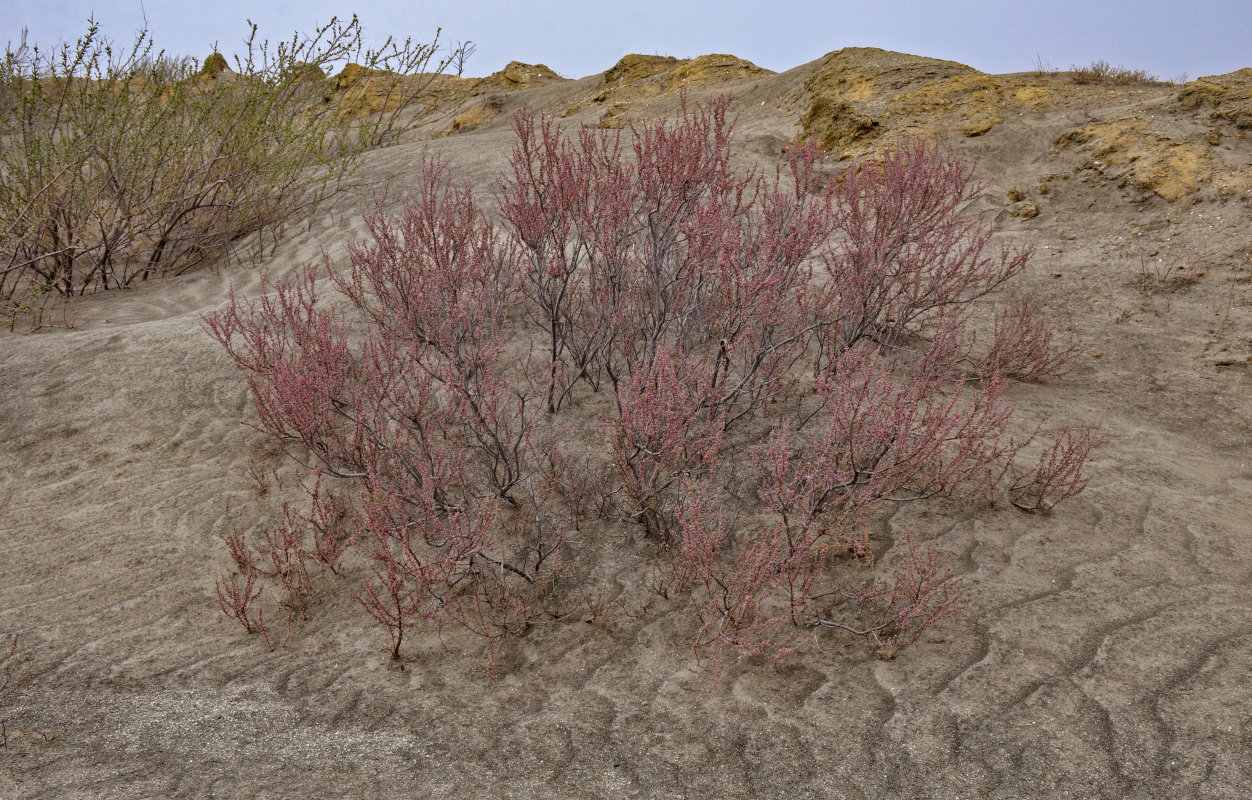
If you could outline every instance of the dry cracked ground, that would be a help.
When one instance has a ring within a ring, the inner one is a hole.
[[[796,135],[815,134],[835,156],[853,158],[912,134],[933,138],[976,163],[986,190],[967,212],[993,216],[1003,241],[1034,246],[1033,261],[1007,294],[1032,294],[1080,353],[1070,375],[1013,390],[1023,416],[1101,424],[1109,440],[1092,458],[1088,490],[1046,516],[957,504],[898,507],[873,533],[883,543],[908,530],[952,556],[972,605],[889,662],[876,659],[868,642],[834,634],[785,662],[744,661],[711,686],[691,671],[692,614],[677,601],[629,614],[648,564],[629,542],[593,587],[602,616],[536,629],[509,648],[496,683],[485,681],[481,651],[454,632],[412,645],[406,670],[397,669],[347,592],[331,593],[285,647],[272,650],[228,621],[215,606],[214,579],[229,563],[222,535],[274,513],[247,474],[265,440],[246,424],[251,406],[231,362],[201,327],[232,286],[244,294],[260,291],[259,270],[245,257],[196,274],[84,300],[73,307],[74,326],[0,339],[0,633],[21,631],[19,666],[31,681],[1,703],[0,798],[566,797],[571,798],[1236,798],[1252,796],[1252,89],[1252,69],[1187,83],[1075,84],[1067,74],[989,76],[954,63],[856,48],[777,75],[727,55],[684,61],[630,56],[607,73],[570,81],[526,64],[457,88],[441,116],[408,142],[371,154],[365,176],[377,185],[394,175],[393,202],[422,153],[443,155],[457,174],[489,194],[511,146],[510,112],[524,105],[579,123],[613,125],[674,113],[682,89],[690,101],[730,94],[741,161],[771,168]],[[279,274],[361,235],[358,197],[342,197],[264,251],[264,267]]]

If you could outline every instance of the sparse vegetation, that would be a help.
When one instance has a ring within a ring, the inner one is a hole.
[[[1194,266],[1181,264],[1176,260],[1141,258],[1139,271],[1132,284],[1145,296],[1166,293],[1172,294],[1198,283],[1205,273]]]
[[[22,659],[19,653],[20,634],[14,634],[0,650],[0,701],[14,693],[26,683],[27,677],[21,670]]]
[[[0,704],[26,684],[29,678],[22,669],[23,658],[19,651],[19,644],[20,638],[18,634],[14,634],[5,645],[0,645]],[[8,738],[6,724],[4,720],[0,717],[0,747],[7,747]]]
[[[464,68],[468,60],[477,50],[477,45],[471,41],[458,41],[451,50],[450,57],[450,68],[457,77],[463,77]]]
[[[276,231],[345,185],[363,153],[396,137],[426,106],[412,103],[449,61],[432,62],[437,45],[389,40],[376,51],[363,47],[361,26],[355,17],[349,22],[334,20],[307,37],[297,35],[273,45],[259,38],[255,27],[232,71],[223,55],[214,53],[198,72],[194,60],[157,51],[145,30],[128,47],[114,46],[93,22],[79,41],[46,51],[24,40],[7,49],[0,70],[0,317],[11,326],[25,313],[38,325],[50,302],[91,292],[125,288],[152,277],[185,272],[228,250],[249,233]],[[332,91],[322,68],[347,61],[360,61],[391,100],[385,113],[346,118],[328,99]]]
[[[1071,66],[1070,76],[1074,83],[1081,84],[1094,84],[1099,83],[1122,84],[1152,83],[1157,81],[1157,77],[1143,70],[1124,67],[1119,65],[1114,67],[1108,61],[1098,60],[1085,67]]]
[[[159,85],[178,83],[194,77],[201,69],[201,65],[194,56],[175,56],[160,52],[153,54],[149,51],[135,63],[135,74]]]

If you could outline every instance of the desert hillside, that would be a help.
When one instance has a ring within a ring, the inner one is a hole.
[[[990,75],[950,61],[851,47],[777,75],[733,56],[627,56],[602,74],[566,80],[542,65],[516,64],[483,79],[440,78],[424,98],[433,112],[395,144],[367,154],[358,191],[334,197],[276,239],[251,240],[198,271],[75,299],[61,324],[0,336],[0,637],[21,632],[16,652],[1,664],[28,682],[0,700],[0,798],[514,797],[589,798],[1242,798],[1252,788],[1252,139],[1252,68],[1180,84],[1061,72]],[[285,644],[271,648],[219,611],[215,582],[232,565],[224,536],[275,524],[279,491],[255,479],[287,468],[256,422],[246,383],[203,322],[235,295],[257,298],[271,279],[326,257],[339,261],[366,229],[360,213],[371,197],[398,212],[423,156],[436,155],[492,209],[514,140],[513,112],[529,108],[572,126],[626,129],[729,96],[735,165],[771,174],[809,136],[827,152],[829,174],[918,136],[972,163],[982,191],[962,211],[998,225],[994,243],[1032,248],[1029,264],[994,300],[1007,304],[1029,295],[1076,354],[1066,375],[1010,385],[1007,394],[1027,421],[1099,425],[1107,441],[1090,455],[1086,490],[1044,514],[954,500],[890,505],[874,519],[870,537],[879,555],[907,533],[947,555],[970,605],[891,659],[877,658],[872,641],[831,630],[788,659],[733,658],[717,681],[696,670],[690,604],[646,591],[659,551],[647,537],[616,534],[582,585],[586,610],[506,642],[488,682],[482,644],[459,629],[406,640],[402,665],[390,659],[387,634],[363,614],[349,582],[329,582]],[[365,115],[389,111],[360,71],[326,79],[327,99]]]

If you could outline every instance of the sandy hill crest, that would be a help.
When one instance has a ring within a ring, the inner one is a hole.
[[[606,72],[578,80],[561,79],[546,67],[515,63],[487,78],[463,82],[466,92],[457,95],[455,113],[441,122],[438,133],[460,133],[478,128],[504,110],[527,104],[580,122],[607,127],[671,112],[680,93],[698,97],[725,92],[741,100],[739,108],[760,104],[795,113],[796,138],[811,136],[838,158],[857,158],[912,135],[939,141],[990,136],[1000,128],[1048,130],[1049,136],[1031,143],[1036,158],[1052,160],[1066,150],[1114,187],[1155,194],[1171,202],[1207,187],[1230,196],[1252,187],[1248,137],[1252,127],[1252,68],[1180,84],[1147,80],[1078,83],[1067,71],[990,75],[959,63],[870,48],[846,48],[779,75],[731,55],[715,54],[686,59],[655,55],[628,54]]]

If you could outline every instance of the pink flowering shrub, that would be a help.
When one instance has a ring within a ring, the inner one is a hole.
[[[355,595],[368,614],[388,630],[397,659],[406,630],[425,623],[455,621],[493,641],[523,625],[538,610],[554,576],[561,535],[542,526],[542,515],[519,511],[518,486],[529,458],[532,391],[526,379],[506,381],[504,321],[517,290],[512,261],[466,188],[452,187],[443,166],[427,163],[418,195],[397,220],[376,212],[367,218],[371,241],[351,247],[347,272],[311,266],[257,301],[232,300],[226,309],[206,320],[209,330],[247,374],[261,429],[274,436],[314,479],[305,488],[311,510],[303,515],[286,508],[282,524],[251,543],[234,536],[227,541],[237,570],[218,584],[223,612],[269,637],[261,610],[251,611],[267,586],[277,592],[288,623],[307,612],[311,562],[332,569],[349,548],[368,557],[373,574]],[[333,307],[319,296],[320,277],[329,277],[342,302]],[[352,488],[326,489],[327,479]]]
[[[573,132],[523,111],[514,119],[517,139],[494,221],[438,163],[425,163],[416,192],[401,215],[367,214],[369,239],[350,247],[347,264],[310,267],[253,301],[232,299],[206,326],[245,373],[262,429],[283,445],[303,471],[308,510],[285,506],[278,527],[227,541],[235,569],[219,581],[219,602],[225,614],[274,642],[261,603],[281,612],[287,629],[309,614],[321,575],[354,558],[369,568],[354,597],[387,632],[397,660],[409,629],[454,623],[494,644],[539,619],[562,617],[573,560],[595,559],[595,537],[638,528],[669,574],[658,585],[690,594],[701,628],[693,645],[700,658],[784,657],[827,628],[871,636],[887,658],[964,605],[958,580],[937,552],[906,537],[884,559],[887,575],[867,582],[854,576],[874,564],[866,527],[884,504],[970,496],[1043,512],[1085,487],[1084,463],[1100,437],[1088,428],[1065,428],[1032,468],[1016,462],[1036,438],[1003,399],[1008,382],[1058,375],[1073,352],[1054,348],[1048,324],[1027,301],[995,316],[990,343],[980,345],[971,324],[990,296],[1025,267],[1030,251],[992,248],[988,223],[958,212],[979,193],[968,166],[923,144],[909,144],[832,178],[814,147],[796,148],[774,175],[737,171],[729,161],[733,126],[722,101],[622,134],[584,129]]]

